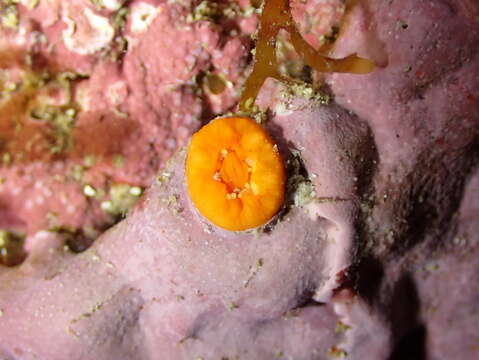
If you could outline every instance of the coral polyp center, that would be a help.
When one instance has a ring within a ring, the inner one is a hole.
[[[285,174],[283,162],[275,144],[264,128],[248,117],[225,117],[213,120],[193,135],[188,151],[186,166],[186,172],[188,191],[191,199],[200,213],[212,223],[227,230],[238,231],[254,228],[262,225],[269,221],[278,211],[284,201]]]

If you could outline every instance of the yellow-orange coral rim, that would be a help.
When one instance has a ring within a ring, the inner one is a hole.
[[[193,135],[188,151],[186,163],[186,176],[189,195],[200,214],[216,225],[227,230],[236,231],[246,230],[260,226],[269,221],[279,210],[284,200],[285,182],[285,172],[283,162],[276,146],[266,131],[252,119],[247,117],[221,117],[210,122]]]

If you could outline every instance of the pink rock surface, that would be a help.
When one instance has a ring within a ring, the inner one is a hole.
[[[336,165],[336,151],[347,151],[358,156],[370,145],[366,126],[335,106],[311,106],[301,101],[290,115],[279,116],[269,125],[278,136],[280,149],[286,156],[289,146],[311,148],[320,143],[312,152],[305,152],[305,166],[308,172],[320,174],[315,181],[319,196],[324,197],[334,194],[346,200],[312,204],[305,208],[294,206],[264,232],[233,233],[210,226],[198,215],[188,199],[184,183],[184,150],[174,157],[162,175],[163,182],[152,185],[137,208],[127,219],[101,238],[85,253],[73,257],[66,253],[56,261],[50,261],[42,268],[34,262],[41,254],[29,258],[18,270],[5,272],[2,282],[14,288],[0,302],[3,313],[1,325],[5,341],[26,356],[59,359],[66,356],[62,349],[68,349],[68,357],[83,357],[90,353],[105,358],[132,358],[139,348],[144,351],[164,354],[165,358],[218,357],[235,357],[270,358],[282,353],[295,358],[309,358],[334,346],[339,336],[334,331],[336,319],[330,307],[305,306],[305,300],[329,301],[340,279],[338,274],[350,267],[354,252],[354,220],[358,212],[356,186],[351,179],[360,175],[369,162],[357,170],[348,159]],[[43,318],[50,318],[55,324],[52,331],[32,338],[31,334],[39,334]],[[22,289],[33,285],[42,290],[36,297],[22,297]],[[55,295],[60,288],[62,293],[74,296],[69,304]],[[43,248],[33,242],[32,252],[41,252]],[[13,293],[17,304],[15,308],[8,306]],[[43,349],[40,344],[52,342],[54,337],[56,343]],[[43,309],[38,320],[34,309]],[[295,228],[298,236],[289,236]],[[124,328],[125,333],[115,331],[119,327]]]
[[[29,97],[43,103],[53,103],[56,112],[69,107],[75,108],[75,114],[67,125],[37,121],[29,115],[34,106],[16,108],[22,126],[20,130],[10,119],[12,111],[7,110],[0,115],[2,138],[0,145],[0,210],[8,221],[0,220],[0,226],[30,235],[53,226],[59,226],[84,231],[102,231],[114,222],[114,217],[102,208],[102,203],[110,201],[112,186],[125,184],[143,187],[150,183],[158,170],[178,147],[185,145],[190,135],[212,116],[231,110],[236,105],[239,85],[243,80],[251,44],[250,34],[256,27],[256,14],[228,4],[209,5],[213,13],[201,9],[199,2],[176,3],[160,1],[101,1],[95,6],[92,1],[80,0],[71,2],[41,1],[31,9],[28,0],[15,6],[18,23],[16,28],[1,26],[0,31],[0,52],[7,54],[0,65],[5,72],[5,84],[15,84],[16,88],[7,96],[20,97],[27,81],[25,77],[30,70],[27,64],[30,60],[35,74],[45,70],[50,74],[45,85]],[[72,73],[68,92],[58,78],[67,71]],[[59,142],[70,144],[52,152],[52,146]],[[216,79],[220,90],[211,91],[209,84]],[[85,197],[85,186],[94,188],[94,195]]]

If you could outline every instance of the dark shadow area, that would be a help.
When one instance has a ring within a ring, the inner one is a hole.
[[[306,307],[315,306],[321,306],[325,304],[314,300],[313,297],[315,293],[314,289],[306,288],[301,295],[301,296],[298,297],[296,306],[291,310],[293,310]]]
[[[366,133],[361,142],[357,145],[358,147],[357,156],[353,164],[357,180],[356,185],[356,193],[363,203],[368,201],[368,199],[375,193],[374,183],[374,179],[378,172],[379,156],[373,133],[366,121],[354,115],[353,121],[362,122],[366,129]]]
[[[266,127],[278,147],[278,150],[285,164],[286,180],[285,198],[283,205],[275,217],[263,227],[263,232],[267,234],[271,233],[277,223],[284,219],[294,205],[294,194],[300,182],[306,182],[311,183],[308,172],[299,152],[295,153],[294,152],[297,148],[293,143],[285,138],[283,128],[275,122],[267,121]],[[271,117],[271,114],[268,114],[268,121]]]
[[[0,229],[0,266],[4,265],[8,267],[16,266],[21,264],[25,260],[27,256],[24,245],[25,245],[25,235],[11,231],[3,230]]]
[[[324,303],[316,301],[313,298],[315,291],[309,288],[305,288],[302,293],[296,300],[296,304],[288,310],[282,315],[285,317],[295,317],[300,313],[302,309],[307,308],[321,306],[325,305]]]
[[[395,241],[391,249],[391,253],[403,254],[416,245],[424,241],[427,234],[434,239],[443,239],[443,241],[434,241],[430,244],[432,250],[439,248],[445,240],[444,236],[453,224],[454,215],[458,210],[462,200],[466,183],[473,171],[479,163],[479,144],[475,138],[469,145],[446,154],[441,151],[432,155],[428,152],[419,155],[417,163],[412,172],[406,178],[403,184],[412,184],[408,186],[398,186],[403,188],[403,199],[398,201],[393,212],[397,214],[404,214],[404,227],[401,232],[401,236]],[[427,177],[423,176],[426,172],[435,175]],[[446,160],[446,157],[453,157],[455,158]],[[451,143],[449,146],[454,149]]]
[[[371,256],[363,258],[359,264],[351,271],[354,275],[355,287],[358,295],[367,301],[370,306],[374,308],[376,312],[382,312],[385,318],[389,324],[392,336],[393,346],[391,354],[387,360],[425,360],[427,357],[425,342],[426,343],[427,330],[420,318],[420,301],[414,281],[409,273],[404,273],[388,292],[387,285],[384,280],[384,268],[382,263],[377,259]]]
[[[415,284],[413,280],[409,274],[404,274],[397,282],[394,286],[391,298],[391,302],[388,308],[390,312],[391,329],[395,343],[392,353],[388,360],[423,360],[427,358],[426,348],[425,346],[427,331],[420,319],[420,302]]]
[[[94,240],[94,239],[86,235],[82,229],[70,228],[63,226],[56,228],[50,229],[50,231],[55,232],[61,235],[65,240],[65,244],[69,250],[76,254],[80,253],[86,250],[90,247]]]
[[[419,360],[426,359],[425,343],[426,339],[426,329],[423,325],[419,325],[419,326],[409,332],[401,338],[394,348],[393,352],[388,360]]]
[[[371,305],[376,301],[379,300],[379,293],[384,275],[383,265],[379,260],[371,256],[362,259],[352,273],[354,273],[355,279],[354,278],[356,292]]]

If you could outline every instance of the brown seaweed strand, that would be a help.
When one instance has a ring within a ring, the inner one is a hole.
[[[307,64],[316,70],[322,72],[334,72],[364,74],[372,71],[375,65],[369,60],[361,58],[354,54],[342,59],[332,59],[322,55],[304,40],[296,26],[290,11],[289,0],[264,0],[263,10],[260,19],[253,68],[252,72],[247,79],[240,99],[239,110],[245,112],[251,109],[262,86],[265,80],[270,77],[280,80],[284,80],[279,72],[276,54],[276,39],[280,30],[283,29],[289,33],[291,37],[291,42],[294,48]],[[349,5],[353,4],[356,1],[350,1]]]

